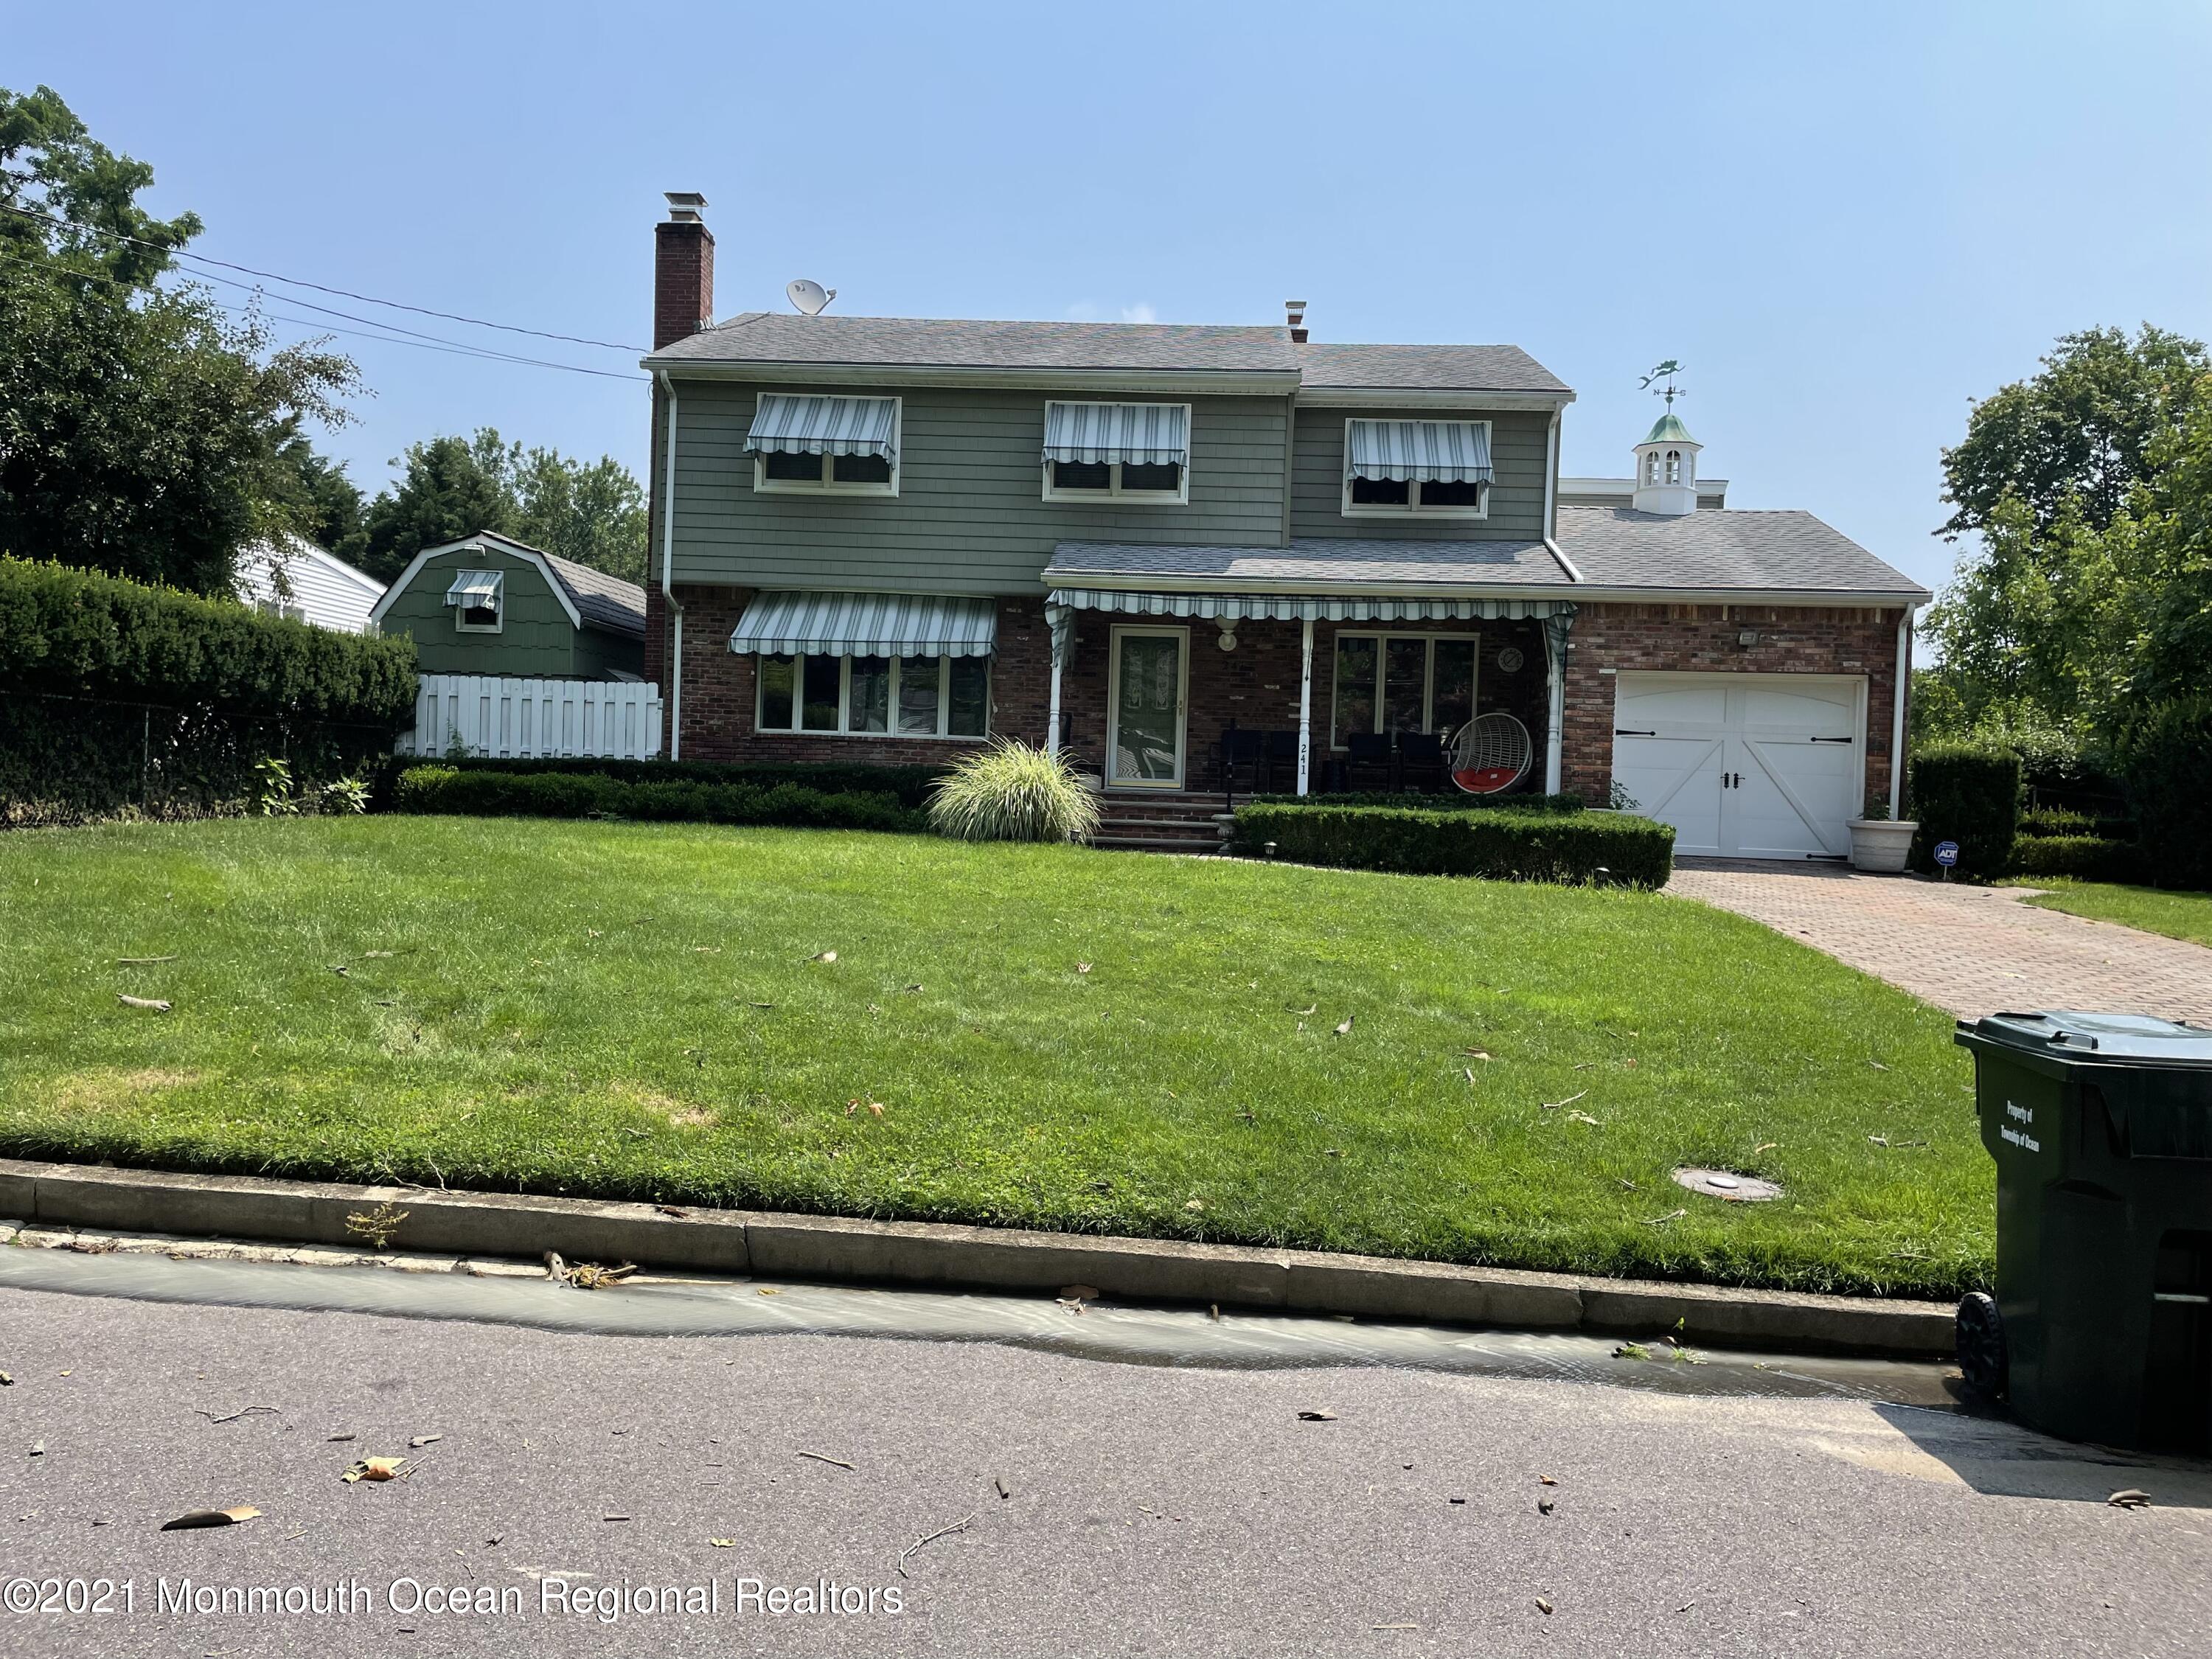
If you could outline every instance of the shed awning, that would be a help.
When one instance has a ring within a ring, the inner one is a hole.
[[[994,651],[996,611],[992,599],[959,597],[836,592],[763,592],[747,607],[731,638],[731,649],[736,653],[986,657]]]
[[[1219,620],[1282,620],[1347,622],[1547,618],[1574,616],[1577,607],[1572,600],[1543,599],[1177,592],[1060,588],[1048,593],[1046,606],[1055,659],[1065,662],[1073,611],[1092,610],[1121,614]]]
[[[503,583],[503,571],[468,570],[458,572],[445,597],[445,604],[449,606],[461,606],[471,609],[492,608],[497,606]]]
[[[896,462],[896,404],[895,399],[762,393],[744,448],[750,453],[866,455]]]
[[[1349,469],[1352,476],[1374,480],[1489,483],[1493,475],[1487,425],[1478,422],[1354,419],[1348,422]]]
[[[1112,404],[1054,402],[1048,406],[1043,457],[1048,461],[1090,464],[1115,463],[1140,465],[1188,465],[1188,408],[1180,404]]]

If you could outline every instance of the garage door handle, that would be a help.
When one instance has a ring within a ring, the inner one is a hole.
[[[1616,728],[1614,735],[1634,735],[1657,736],[1656,730],[1644,731]]]
[[[1849,744],[1855,740],[1850,737],[1812,737],[1808,740],[1814,743],[1837,743]]]

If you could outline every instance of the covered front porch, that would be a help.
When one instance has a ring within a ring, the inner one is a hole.
[[[1559,789],[1563,659],[1575,606],[1554,599],[1425,593],[1259,593],[1128,587],[1054,587],[1045,607],[1051,635],[1049,731],[1112,798],[1457,789],[1453,774],[1498,793]]]

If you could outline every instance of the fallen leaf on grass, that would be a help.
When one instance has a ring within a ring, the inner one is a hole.
[[[372,950],[362,953],[365,959],[380,959],[392,957],[397,953],[388,950]]]
[[[1326,1410],[1299,1410],[1297,1413],[1297,1421],[1330,1421],[1338,1420],[1337,1413]]]
[[[836,950],[826,950],[810,957],[807,960],[828,964],[836,963],[839,957]]]
[[[167,1000],[140,998],[118,993],[120,1004],[127,1006],[166,1013],[171,1011],[172,1004]]]
[[[1753,1152],[1753,1157],[1763,1151],[1778,1149],[1781,1143],[1766,1142],[1755,1146]]]
[[[1486,1050],[1479,1048],[1464,1048],[1462,1052],[1466,1056],[1486,1062],[1492,1060],[1494,1057]]]
[[[355,1484],[364,1480],[374,1482],[388,1481],[399,1476],[407,1462],[405,1458],[372,1457],[356,1461],[340,1477],[347,1484]]]
[[[1088,962],[1078,962],[1075,965],[1075,971],[1079,975],[1087,975],[1091,971],[1092,964]]]
[[[1311,1017],[1318,1012],[1318,1005],[1315,1005],[1297,1012],[1299,1018],[1303,1018]]]
[[[1571,1105],[1587,1096],[1589,1091],[1585,1090],[1559,1102],[1540,1102],[1540,1104],[1544,1110],[1555,1110],[1565,1106]]]
[[[1892,1069],[1881,1062],[1869,1059],[1868,1063],[1875,1069],[1886,1072]]]
[[[1568,1121],[1576,1121],[1592,1126],[1601,1126],[1601,1121],[1584,1112],[1578,1110],[1567,1114]]]
[[[2133,1510],[2148,1506],[2151,1501],[2148,1494],[2140,1489],[2121,1489],[2112,1493],[2106,1501],[2108,1505]]]
[[[1683,1208],[1678,1208],[1659,1217],[1649,1218],[1644,1221],[1644,1224],[1655,1226],[1666,1224],[1687,1214],[1687,1211]]]
[[[1347,1036],[1352,1030],[1356,1016],[1350,1016],[1334,1028],[1334,1034],[1340,1036]]]
[[[178,961],[178,956],[169,955],[137,957],[116,958],[117,965],[125,966],[155,965]]]
[[[189,1512],[164,1523],[160,1529],[165,1531],[229,1526],[258,1516],[263,1513],[253,1505],[239,1505],[218,1510],[202,1510]]]
[[[1615,1177],[1616,1182],[1624,1190],[1632,1191],[1638,1190],[1638,1184],[1632,1181],[1621,1177]]]
[[[848,1117],[854,1116],[863,1105],[874,1117],[880,1118],[884,1115],[885,1109],[884,1103],[870,1099],[865,1102],[858,1099],[852,1099],[848,1102],[845,1115]]]
[[[1202,1200],[1196,1199],[1193,1199],[1186,1203],[1185,1207],[1187,1211],[1196,1212],[1202,1212],[1206,1207]]]
[[[347,966],[341,964],[331,964],[331,970],[335,974],[340,976],[349,976],[349,970]]]

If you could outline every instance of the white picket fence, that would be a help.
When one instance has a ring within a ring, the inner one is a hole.
[[[660,752],[663,711],[659,687],[643,683],[434,674],[421,675],[414,728],[398,738],[395,753],[437,757],[449,752],[457,740],[471,756],[493,757],[588,757],[651,759]]]

